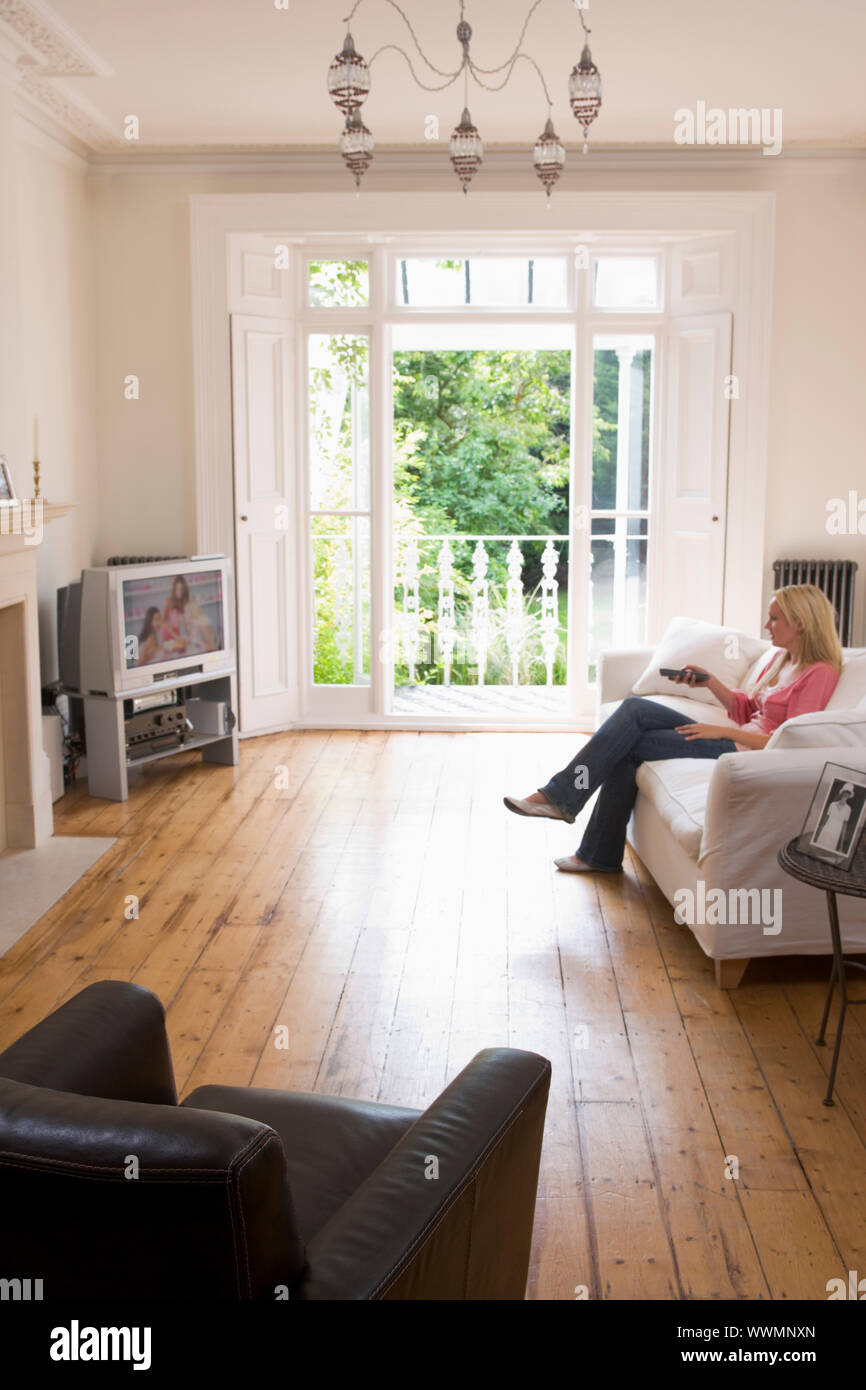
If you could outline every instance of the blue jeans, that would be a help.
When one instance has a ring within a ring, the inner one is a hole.
[[[576,855],[586,864],[600,871],[617,872],[622,867],[627,827],[637,793],[636,770],[643,761],[683,758],[712,758],[737,751],[734,742],[729,738],[688,740],[674,730],[679,726],[697,721],[670,708],[639,697],[627,697],[570,763],[539,790],[556,806],[570,815],[578,813],[597,789],[602,788]]]

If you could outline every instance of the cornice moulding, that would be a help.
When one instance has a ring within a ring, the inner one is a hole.
[[[110,150],[116,145],[120,149],[120,140],[103,122],[100,116],[80,99],[69,94],[64,86],[57,86],[42,77],[41,70],[30,64],[19,64],[18,96],[44,111],[61,127],[79,140],[91,152],[101,149]]]
[[[326,147],[276,149],[258,146],[138,147],[132,151],[119,145],[117,149],[94,151],[89,158],[90,175],[204,174],[221,173],[288,175],[349,180],[336,150]],[[771,159],[756,151],[716,149],[711,151],[675,150],[661,145],[622,147],[596,147],[585,159],[580,155],[567,162],[563,179],[567,183],[574,176],[590,180],[597,174],[649,170],[769,170],[775,167],[808,166],[818,170],[835,161],[848,163],[866,160],[866,149],[837,148],[788,150]],[[456,184],[445,153],[426,147],[388,147],[377,151],[376,162],[367,175],[361,191],[374,188],[378,174],[440,179],[445,186]],[[528,189],[538,186],[527,150],[508,147],[487,147],[483,165],[472,191],[480,190],[485,172],[500,174],[526,174]]]
[[[38,65],[43,76],[112,76],[112,69],[42,0],[0,0],[0,22],[17,41],[22,51]]]

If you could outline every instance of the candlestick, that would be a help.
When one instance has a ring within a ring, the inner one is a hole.
[[[40,496],[40,465],[38,459],[35,459],[33,463],[34,491],[34,499],[38,499]]]

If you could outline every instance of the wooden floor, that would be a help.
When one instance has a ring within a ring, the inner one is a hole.
[[[119,836],[116,846],[0,961],[0,1047],[92,980],[135,979],[165,1002],[179,1091],[211,1081],[316,1090],[424,1107],[481,1047],[503,1043],[534,1050],[551,1059],[553,1071],[528,1294],[530,1298],[693,1299],[826,1299],[826,1281],[866,1267],[866,1020],[849,1011],[834,1110],[821,1106],[830,1049],[814,1047],[828,971],[826,958],[755,962],[737,992],[718,992],[707,960],[634,857],[621,877],[559,875],[550,861],[576,847],[575,828],[517,818],[503,810],[502,793],[524,795],[574,754],[575,738],[556,735],[291,733],[245,742],[237,769],[205,765],[190,753],[144,768],[125,806],[96,800],[76,790],[55,807],[58,833]],[[273,1047],[274,1026],[289,1027],[289,1050]]]

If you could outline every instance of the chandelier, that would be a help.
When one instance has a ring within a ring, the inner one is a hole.
[[[453,73],[438,68],[425,56],[410,21],[396,0],[385,0],[404,20],[423,63],[445,81],[429,84],[416,75],[410,56],[396,44],[386,44],[377,49],[368,63],[357,51],[349,28],[341,52],[336,55],[328,71],[328,91],[346,120],[339,141],[342,158],[360,189],[361,178],[373,161],[374,140],[361,115],[361,106],[371,91],[371,68],[377,57],[391,48],[403,55],[415,84],[427,91],[439,92],[455,84],[462,74],[464,82],[463,113],[450,138],[450,161],[465,193],[483,161],[483,141],[470,116],[468,91],[469,77],[487,91],[500,91],[506,86],[519,59],[529,62],[539,77],[548,108],[547,121],[533,148],[532,163],[548,199],[564,168],[566,150],[555,130],[552,117],[553,104],[543,74],[534,59],[521,48],[530,19],[543,0],[535,0],[526,17],[515,50],[505,62],[494,68],[482,68],[473,61],[470,49],[473,30],[465,18],[465,0],[460,0],[460,18],[456,35],[462,49],[461,63]],[[589,32],[580,7],[576,8],[586,40],[580,58],[570,74],[568,89],[570,106],[583,131],[583,151],[587,153],[589,128],[601,109],[601,77],[589,51]],[[345,21],[348,27],[363,0],[357,0]],[[501,81],[489,81],[504,73]]]

